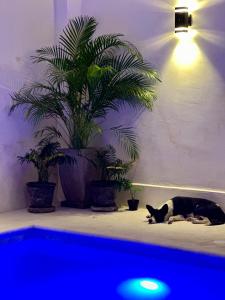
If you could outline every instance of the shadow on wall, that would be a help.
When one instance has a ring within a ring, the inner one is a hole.
[[[41,78],[43,73],[43,68],[42,70],[36,66],[34,67],[29,58],[25,59],[20,58],[16,58],[15,62],[14,67],[7,65],[1,65],[0,80],[0,113],[2,124],[7,124],[7,132],[6,131],[6,127],[1,126],[0,131],[2,137],[1,144],[6,145],[12,145],[16,142],[18,146],[17,150],[22,149],[26,146],[31,144],[29,139],[29,144],[27,139],[30,138],[33,131],[32,125],[24,121],[24,117],[23,112],[19,111],[13,115],[9,117],[9,111],[12,101],[10,96],[14,91],[18,91],[23,85],[29,83],[35,78]],[[30,58],[30,53],[26,56]]]
[[[43,66],[33,65],[30,59],[33,52],[25,55],[24,58],[16,57],[14,62],[10,65],[2,64],[0,66],[0,117],[2,126],[0,126],[0,134],[1,138],[0,147],[0,155],[1,159],[0,164],[0,178],[6,178],[1,184],[0,211],[4,211],[21,208],[26,206],[25,201],[26,197],[25,190],[25,182],[30,180],[35,179],[34,173],[30,167],[22,168],[17,160],[17,155],[23,154],[25,150],[33,146],[35,143],[32,138],[33,132],[33,126],[28,122],[24,120],[24,116],[22,111],[18,111],[9,117],[9,109],[11,105],[11,99],[10,95],[15,91],[18,91],[23,85],[31,82],[35,79],[38,80],[43,78]]]

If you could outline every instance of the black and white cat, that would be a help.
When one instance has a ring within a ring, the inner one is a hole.
[[[195,224],[220,225],[225,223],[225,214],[219,205],[210,200],[198,198],[186,197],[177,196],[169,200],[163,205],[160,208],[156,209],[149,205],[145,205],[149,213],[147,217],[150,225],[151,224],[167,222],[169,225],[176,221],[183,221],[185,220],[190,221]]]

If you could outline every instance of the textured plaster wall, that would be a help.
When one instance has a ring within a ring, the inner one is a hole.
[[[81,15],[82,0],[53,0],[54,8],[55,32],[56,42],[59,35],[62,31],[63,29],[66,25],[68,21],[69,20],[76,17]]]
[[[35,179],[34,175],[29,167],[21,168],[16,159],[17,155],[21,155],[32,146],[32,126],[23,120],[22,114],[18,112],[9,117],[8,113],[11,101],[9,94],[21,87],[23,83],[32,80],[41,76],[41,71],[35,65],[35,69],[30,62],[29,57],[34,49],[47,45],[54,40],[54,14],[53,1],[47,0],[0,0],[0,34],[1,38],[0,55],[0,211],[4,211],[24,207],[25,205],[24,185],[27,180]]]
[[[0,186],[1,193],[0,200],[0,212],[25,206],[24,183],[33,176],[30,168],[25,167],[21,169],[16,160],[16,156],[22,153],[33,144],[31,125],[23,121],[20,112],[8,118],[8,111],[10,104],[9,93],[17,89],[26,81],[41,77],[41,70],[31,65],[29,61],[29,57],[34,49],[50,44],[57,40],[57,34],[61,31],[67,20],[81,14],[96,16],[100,24],[99,33],[118,32],[126,33],[126,38],[135,43],[141,50],[145,58],[149,60],[158,68],[162,82],[157,86],[158,98],[152,113],[146,112],[139,117],[124,110],[122,122],[135,126],[140,137],[141,157],[133,171],[133,180],[141,183],[214,188],[225,190],[225,141],[225,86],[224,82],[225,72],[225,62],[224,58],[225,44],[224,36],[225,24],[224,20],[225,6],[224,0],[206,1],[197,1],[204,6],[194,13],[194,28],[198,30],[198,34],[186,53],[182,50],[177,52],[177,41],[174,36],[174,11],[175,1],[150,0],[80,0],[76,1],[70,0],[0,0],[0,29],[2,43],[0,49]],[[150,198],[159,201],[181,192],[174,191],[145,189],[142,196],[145,202]],[[222,195],[210,194],[210,198],[215,197],[224,203]],[[191,64],[184,67],[183,63],[189,61],[192,56],[196,56]],[[112,115],[110,120],[118,120],[118,115]],[[187,194],[198,196],[198,192],[190,192]]]
[[[25,207],[26,203],[25,186],[25,182],[32,180],[36,180],[36,174],[31,167],[25,166],[21,168],[16,159],[17,155],[21,155],[37,142],[33,140],[32,135],[34,130],[31,124],[24,122],[22,113],[18,112],[9,117],[8,113],[11,101],[10,97],[10,93],[19,89],[25,83],[43,78],[43,67],[31,64],[30,57],[34,52],[34,50],[54,43],[58,40],[58,36],[69,19],[81,14],[81,0],[0,0],[0,34],[1,38],[0,57],[0,147],[0,212]],[[54,180],[57,180],[55,175],[53,171]]]
[[[193,13],[194,27],[198,32],[198,36],[183,49],[177,49],[177,40],[174,35],[174,13],[175,1],[147,0],[83,0],[82,13],[96,16],[100,24],[100,32],[121,32],[126,34],[126,38],[135,43],[140,49],[146,59],[150,60],[159,71],[162,83],[157,86],[158,98],[152,113],[146,112],[139,118],[129,113],[124,113],[124,121],[131,125],[135,126],[140,137],[141,157],[134,170],[133,175],[134,181],[149,184],[157,184],[225,189],[225,61],[224,57],[225,49],[225,41],[224,37],[225,25],[224,19],[225,7],[225,1],[198,1],[203,7]],[[164,199],[172,194],[178,194],[180,191],[169,192],[165,190],[159,199]],[[148,189],[144,196],[146,202],[151,193]],[[224,196],[220,196],[220,201],[224,203]],[[116,114],[113,119],[119,119]],[[210,194],[210,198],[217,197]],[[154,192],[154,197],[158,194]]]
[[[67,5],[68,9],[67,16],[68,19],[71,19],[77,16],[81,15],[82,11],[81,13],[82,5],[82,0],[67,0]]]

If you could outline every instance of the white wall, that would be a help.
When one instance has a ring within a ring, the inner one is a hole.
[[[36,179],[30,168],[26,167],[22,168],[17,161],[17,155],[22,155],[33,143],[31,138],[33,130],[30,124],[24,122],[22,114],[18,112],[9,117],[8,113],[11,101],[9,94],[18,89],[25,82],[37,78],[39,74],[39,70],[30,63],[29,57],[35,49],[50,44],[54,39],[54,16],[53,1],[49,0],[0,0],[0,34],[1,38],[0,57],[0,140],[0,211],[4,211],[19,208],[25,206],[24,185],[27,179],[31,180]]]
[[[212,2],[206,1],[198,1],[206,5],[193,13],[194,28],[198,31],[198,35],[179,52],[174,34],[174,13],[175,1],[147,0],[83,0],[82,9],[82,14],[96,16],[100,24],[98,32],[120,32],[126,34],[126,37],[137,45],[148,60],[158,68],[162,82],[157,88],[158,98],[152,113],[146,112],[138,119],[133,122],[132,114],[124,114],[124,119],[135,126],[140,137],[141,151],[141,157],[134,170],[133,180],[140,183],[213,188],[225,190],[225,86],[224,80],[225,74],[224,41],[225,21],[224,23],[225,2],[221,0]],[[150,191],[146,191],[144,196],[145,202],[149,200]],[[196,57],[189,65],[185,65],[192,57]],[[171,196],[171,192],[166,192],[163,197]],[[225,203],[224,199],[222,195],[219,201]],[[185,57],[185,49],[188,50]],[[175,190],[174,194],[180,193]]]
[[[76,17],[81,15],[82,0],[53,0],[54,6],[55,25],[56,41],[58,36],[66,25],[68,21],[69,20]]]
[[[0,212],[25,206],[24,184],[27,179],[32,179],[30,168],[21,169],[16,159],[17,155],[23,153],[32,143],[32,129],[29,123],[24,122],[19,112],[8,118],[8,111],[10,103],[9,91],[17,90],[24,82],[41,76],[37,68],[32,66],[29,61],[29,57],[33,50],[52,43],[66,22],[66,18],[71,18],[80,14],[96,16],[99,22],[99,33],[118,32],[126,34],[126,38],[132,41],[140,48],[146,59],[150,60],[159,70],[162,81],[157,87],[158,99],[152,113],[146,112],[138,119],[130,113],[123,113],[123,121],[135,126],[140,137],[140,142],[142,151],[140,160],[135,167],[133,173],[133,181],[149,184],[154,184],[214,188],[225,190],[225,166],[224,162],[225,150],[225,102],[224,98],[225,86],[224,82],[225,72],[224,47],[225,43],[224,36],[225,24],[223,20],[225,9],[225,0],[201,1],[205,6],[194,13],[194,27],[200,32],[185,57],[180,58],[175,50],[177,41],[174,37],[174,11],[175,1],[150,0],[67,0],[0,0],[0,30],[2,43],[0,49],[0,188],[1,192],[0,201]],[[146,189],[143,196],[145,202],[157,199],[158,203],[171,195],[171,191]],[[197,58],[188,66],[184,66],[183,62],[189,60],[193,51]],[[199,192],[187,192],[199,196]],[[223,202],[223,195],[218,198]],[[175,190],[173,194],[181,193]],[[217,198],[217,193],[213,197]]]
[[[54,44],[58,39],[58,35],[66,24],[69,19],[81,14],[81,0],[0,0],[0,34],[1,38],[0,57],[0,118],[1,122],[0,131],[0,212],[24,207],[26,206],[25,185],[26,181],[36,180],[36,174],[31,166],[27,166],[21,167],[17,161],[17,155],[21,155],[37,142],[33,140],[32,135],[34,130],[32,125],[23,120],[23,116],[21,112],[17,112],[9,117],[8,113],[11,102],[10,95],[13,91],[17,91],[24,83],[42,78],[43,67],[31,64],[30,57],[34,52],[38,48]]]
[[[77,16],[80,16],[81,15],[82,1],[83,0],[67,0],[67,4],[68,10],[67,15],[68,19],[71,19]]]

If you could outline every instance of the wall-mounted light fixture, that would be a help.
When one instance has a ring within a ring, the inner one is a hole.
[[[188,27],[192,25],[192,16],[188,11],[188,7],[176,7],[175,10],[175,33],[186,32],[187,34],[188,30]]]

